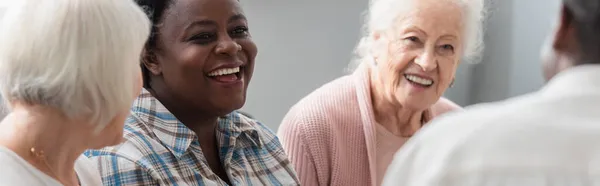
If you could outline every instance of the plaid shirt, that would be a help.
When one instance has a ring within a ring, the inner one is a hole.
[[[90,150],[85,154],[97,162],[105,185],[180,185],[184,186],[223,185],[228,185],[211,171],[203,155],[196,134],[181,123],[156,99],[144,89],[133,105],[131,114],[126,121],[124,133],[125,142],[119,145],[98,150]],[[274,133],[257,121],[248,118],[236,112],[234,112],[224,117],[218,119],[217,134],[221,163],[225,168],[232,185],[300,185],[295,172],[280,143]]]

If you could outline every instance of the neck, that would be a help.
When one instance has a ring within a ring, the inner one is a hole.
[[[185,101],[177,100],[176,96],[172,96],[166,91],[159,91],[163,89],[158,90],[152,89],[147,89],[151,94],[181,122],[187,127],[191,130],[194,131],[199,138],[214,138],[215,132],[215,127],[217,126],[218,116],[207,114],[211,112],[199,111],[199,109],[180,103],[186,103]]]
[[[89,136],[92,130],[86,130],[82,123],[72,121],[67,119],[61,113],[51,109],[34,106],[15,106],[12,112],[6,116],[0,125],[2,126],[0,134],[0,144],[5,146],[13,151],[32,165],[41,171],[53,178],[66,185],[77,185],[77,176],[74,168],[75,162],[85,150],[87,146],[84,142],[89,141]],[[42,156],[36,156],[31,152],[31,148],[35,148],[35,152],[45,154]]]
[[[422,127],[424,118],[425,110],[414,110],[404,107],[395,99],[393,95],[386,95],[385,93],[390,91],[383,88],[383,84],[377,74],[370,71],[370,75],[371,79],[370,83],[371,93],[371,98],[376,122],[381,125],[396,136],[410,137],[418,130]]]

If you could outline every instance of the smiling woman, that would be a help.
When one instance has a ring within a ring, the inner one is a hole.
[[[441,96],[451,86],[461,58],[473,59],[481,48],[483,0],[372,0],[370,5],[365,26],[365,34],[356,50],[358,66],[353,74],[339,78],[321,87],[307,96],[291,108],[279,127],[279,136],[295,167],[303,184],[310,185],[380,185],[392,156],[403,144],[410,137],[429,121],[442,114],[459,109],[457,105]]]
[[[248,21],[237,0],[136,0],[153,22],[152,34],[146,44],[145,51],[141,64],[144,81],[144,89],[133,104],[132,113],[126,123],[125,142],[118,146],[87,152],[100,165],[104,183],[108,185],[291,185],[299,184],[291,164],[274,134],[262,124],[235,111],[244,105],[248,84],[252,77],[257,49],[249,32]]]

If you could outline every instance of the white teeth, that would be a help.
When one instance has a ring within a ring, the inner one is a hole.
[[[215,76],[228,75],[238,73],[240,69],[240,67],[237,67],[233,68],[224,68],[218,69],[209,73],[208,76]]]
[[[405,78],[410,81],[414,83],[420,84],[426,86],[432,85],[433,83],[433,81],[429,79],[427,79],[412,75],[405,75]]]

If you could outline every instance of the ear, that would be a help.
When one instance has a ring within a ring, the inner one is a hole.
[[[142,52],[143,57],[142,58],[142,62],[144,66],[147,69],[154,75],[161,75],[162,73],[162,69],[159,62],[158,61],[155,53],[147,49],[144,49]]]
[[[380,31],[374,31],[371,37],[373,37],[373,41],[377,41],[381,38],[382,34]]]
[[[553,50],[561,51],[565,51],[569,48],[573,41],[575,35],[574,18],[573,12],[569,8],[563,4],[561,8],[559,20],[555,33],[552,43]]]
[[[376,56],[373,56],[377,58],[379,54],[380,53],[385,49],[384,44],[384,40],[385,38],[380,31],[374,31],[371,35],[371,48],[369,49],[371,53],[372,54]]]

